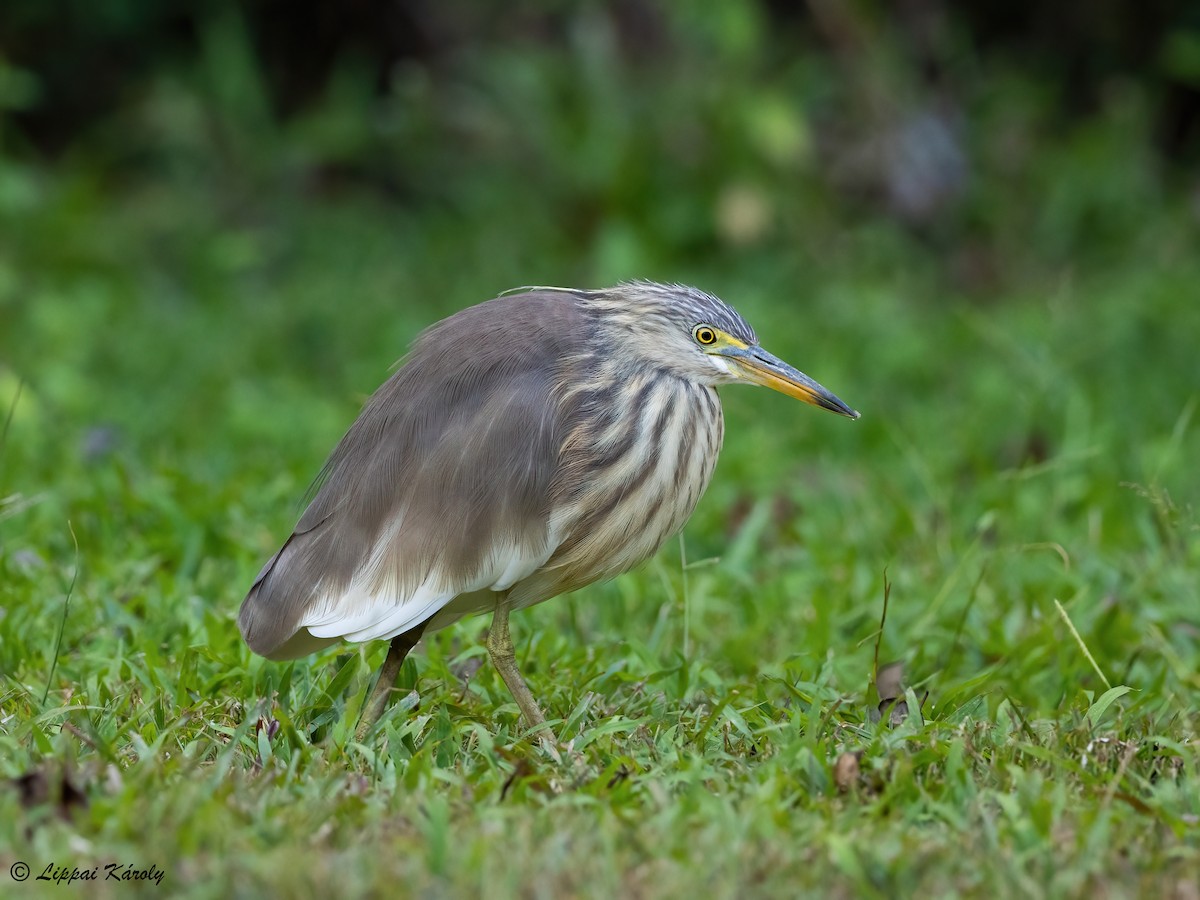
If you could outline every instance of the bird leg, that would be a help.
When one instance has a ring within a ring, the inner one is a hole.
[[[552,749],[555,745],[555,736],[546,723],[545,717],[527,685],[516,664],[514,648],[509,631],[508,622],[509,610],[503,598],[497,605],[487,639],[487,648],[491,659],[516,701],[527,726],[534,730],[542,743]]]
[[[406,657],[419,641],[425,628],[425,622],[391,639],[387,655],[380,669],[374,686],[362,712],[356,734],[356,740],[362,741],[382,715]]]

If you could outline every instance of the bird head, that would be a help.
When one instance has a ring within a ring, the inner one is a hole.
[[[624,283],[612,289],[591,295],[622,333],[622,343],[643,360],[708,386],[744,382],[765,386],[792,397],[855,420],[859,414],[817,382],[761,347],[753,329],[735,309],[712,295],[691,287],[639,281]]]

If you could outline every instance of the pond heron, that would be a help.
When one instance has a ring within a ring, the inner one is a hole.
[[[711,478],[724,433],[718,386],[743,382],[758,384],[853,419],[859,414],[811,378],[761,348],[752,328],[731,306],[696,288],[639,281],[604,290],[524,288],[459,312],[425,330],[400,368],[374,394],[326,462],[311,502],[282,548],[263,567],[240,608],[239,627],[252,651],[275,660],[301,657],[337,641],[391,640],[390,648],[363,713],[361,735],[380,717],[404,659],[423,635],[471,614],[493,613],[486,648],[533,734],[552,742],[546,720],[516,665],[508,623],[509,613],[629,570],[647,559],[686,523]]]

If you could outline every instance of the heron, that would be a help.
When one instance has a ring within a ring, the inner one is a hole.
[[[717,387],[739,383],[758,384],[849,418],[860,416],[825,387],[761,347],[753,329],[731,305],[695,287],[634,280],[607,289],[521,288],[458,312],[424,330],[394,374],[373,394],[327,460],[294,531],[260,571],[239,610],[239,629],[252,651],[273,660],[297,659],[339,641],[391,641],[359,723],[360,739],[381,716],[405,658],[423,636],[473,614],[492,613],[486,641],[488,655],[515,700],[529,733],[553,745],[553,732],[517,665],[509,625],[510,613],[628,571],[646,560],[687,522],[712,477],[725,430]]]

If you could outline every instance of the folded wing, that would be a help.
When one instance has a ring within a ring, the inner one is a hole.
[[[499,298],[466,310],[434,326],[419,339],[405,364],[377,391],[326,463],[315,496],[288,541],[264,567],[242,605],[238,624],[253,651],[272,658],[294,658],[340,639],[359,641],[392,637],[431,619],[461,594],[505,590],[542,567],[561,539],[549,529],[560,449],[572,423],[559,391],[567,369],[576,363],[582,332],[582,315],[570,294],[537,292]],[[468,612],[488,602],[456,603]]]

